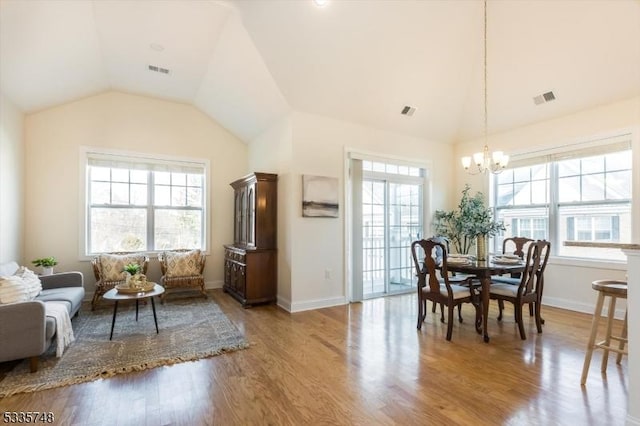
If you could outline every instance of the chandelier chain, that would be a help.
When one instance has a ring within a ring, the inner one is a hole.
[[[473,158],[469,156],[461,158],[462,164],[467,173],[472,174],[485,173],[490,172],[495,174],[500,173],[505,169],[508,163],[509,157],[501,151],[489,152],[488,143],[488,51],[487,47],[488,43],[488,0],[484,0],[483,4],[484,8],[483,18],[483,68],[484,122],[483,134],[484,138],[484,147],[482,152],[474,153]],[[471,167],[473,163],[474,167]]]
[[[488,103],[487,74],[487,0],[485,0],[484,3],[484,137],[485,145],[487,144],[488,134]]]

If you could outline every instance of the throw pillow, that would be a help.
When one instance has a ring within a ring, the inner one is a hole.
[[[6,304],[29,301],[28,293],[21,277],[15,276],[4,277],[0,277],[0,304]]]
[[[193,250],[186,252],[164,252],[164,255],[167,266],[167,270],[166,277],[183,277],[196,276],[200,275],[200,266],[201,250]]]
[[[102,254],[99,256],[100,274],[103,281],[125,281],[126,277],[124,270],[125,266],[130,263],[136,263],[142,266],[144,262],[144,255],[134,255],[136,254],[126,255]]]
[[[40,292],[42,289],[42,285],[41,281],[35,272],[25,267],[21,266],[15,273],[14,275],[20,277],[22,280],[28,295],[29,300],[33,300]]]

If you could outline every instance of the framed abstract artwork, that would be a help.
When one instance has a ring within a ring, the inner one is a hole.
[[[320,176],[304,175],[302,177],[303,184],[302,199],[302,213],[303,217],[320,217],[335,218],[339,217],[339,212],[338,189],[339,182],[338,178]]]

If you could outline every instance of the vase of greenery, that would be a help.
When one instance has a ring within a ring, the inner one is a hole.
[[[503,222],[493,220],[492,209],[485,206],[484,195],[479,191],[473,196],[469,195],[470,189],[469,185],[465,185],[457,210],[449,211],[436,210],[433,224],[436,234],[447,238],[457,253],[468,254],[471,247],[476,243],[476,253],[478,260],[487,260],[487,237],[496,235],[505,228]]]
[[[42,275],[53,275],[53,267],[57,264],[57,260],[53,257],[42,258],[33,260],[32,263],[37,267],[42,267]]]

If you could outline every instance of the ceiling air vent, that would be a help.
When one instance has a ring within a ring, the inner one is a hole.
[[[551,91],[550,91],[543,94],[536,96],[533,98],[535,105],[539,105],[548,102],[555,100],[556,98],[553,92]]]
[[[409,106],[404,106],[404,107],[401,112],[402,115],[411,116],[413,115],[416,109],[416,108]]]
[[[152,65],[148,65],[148,69],[151,71],[157,72],[165,74],[169,74],[171,70],[157,66]]]

